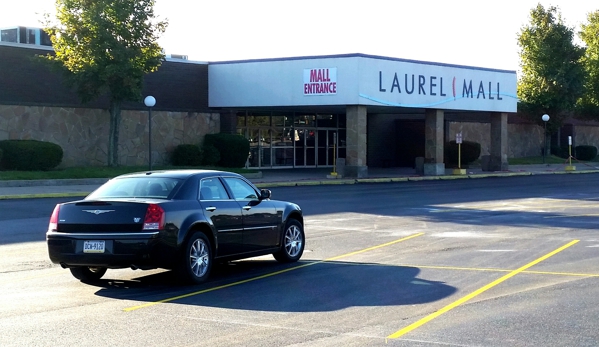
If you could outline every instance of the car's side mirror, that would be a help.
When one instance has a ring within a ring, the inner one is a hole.
[[[267,189],[261,189],[260,193],[260,200],[270,199],[271,195],[271,191]]]

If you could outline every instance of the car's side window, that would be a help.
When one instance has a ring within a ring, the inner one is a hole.
[[[200,200],[228,200],[229,198],[228,194],[227,194],[226,190],[221,182],[218,178],[207,178],[201,180],[200,185],[200,193],[199,191]]]
[[[224,179],[231,190],[235,200],[254,200],[258,198],[256,191],[246,182],[241,179],[236,178],[232,177],[225,177]]]

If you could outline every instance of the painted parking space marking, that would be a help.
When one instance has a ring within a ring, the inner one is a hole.
[[[523,266],[480,288],[450,304],[431,314],[392,334],[387,337],[387,339],[396,339],[412,331],[449,311],[463,304],[488,290],[509,279],[537,264],[555,255],[579,242],[579,240],[573,240],[567,244]]]
[[[125,308],[124,311],[128,312],[152,306],[198,295],[243,284],[278,275],[303,268],[336,260],[378,249],[396,244],[420,236],[424,235],[424,233],[418,233],[389,242],[352,252],[329,258],[319,261],[309,263],[278,271],[273,272],[228,284],[223,285],[202,290],[177,296],[152,302],[149,302],[141,305]]]
[[[424,269],[454,270],[457,271],[468,271],[491,272],[511,272],[515,270],[511,269],[487,268],[456,267],[458,266],[443,266],[425,265],[403,264],[399,264],[399,266],[406,267],[410,267]],[[561,272],[545,271],[541,271],[525,270],[520,273],[527,274],[533,274],[550,275],[563,276],[586,277],[590,278],[595,277],[599,277],[599,274],[583,273]]]

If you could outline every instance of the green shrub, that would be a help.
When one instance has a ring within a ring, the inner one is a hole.
[[[220,153],[217,148],[212,145],[208,144],[210,145],[204,145],[202,149],[202,154],[203,164],[207,166],[216,166],[219,161],[220,161],[221,157],[220,158]]]
[[[551,146],[551,154],[556,156],[562,158],[566,159],[569,158],[569,149],[566,147]]]
[[[2,160],[2,158],[3,152],[1,148],[0,150],[0,164]]]
[[[575,151],[576,155],[575,155],[578,160],[587,161],[594,160],[597,155],[597,149],[595,146],[587,145],[580,145],[575,147]]]
[[[220,159],[216,164],[222,167],[239,168],[244,167],[248,156],[250,145],[247,139],[240,135],[232,134],[219,133],[217,134],[209,134],[205,135],[204,146],[212,145],[217,149],[220,154]]]
[[[0,142],[0,149],[3,153],[0,163],[0,167],[6,170],[31,171],[46,171],[55,168],[61,163],[63,156],[63,150],[59,145],[49,142],[33,140],[5,140]]]
[[[463,141],[461,145],[461,165],[467,165],[477,160],[480,156],[481,151],[481,147],[480,143],[475,142],[471,141]],[[455,141],[451,141],[445,145],[445,163],[452,165],[458,165],[458,145]]]
[[[199,166],[202,161],[202,154],[199,146],[192,144],[180,144],[174,148],[171,157],[171,163],[175,166]]]

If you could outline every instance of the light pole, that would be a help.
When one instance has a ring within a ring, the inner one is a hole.
[[[144,103],[148,108],[149,113],[148,117],[149,133],[149,171],[152,171],[152,144],[151,140],[152,136],[151,132],[152,116],[152,107],[155,106],[156,100],[153,96],[148,96],[144,98]]]
[[[542,116],[542,120],[544,123],[544,140],[543,159],[543,163],[545,163],[546,154],[547,150],[547,131],[546,133],[547,122],[549,121],[550,117],[549,115],[545,114]]]

